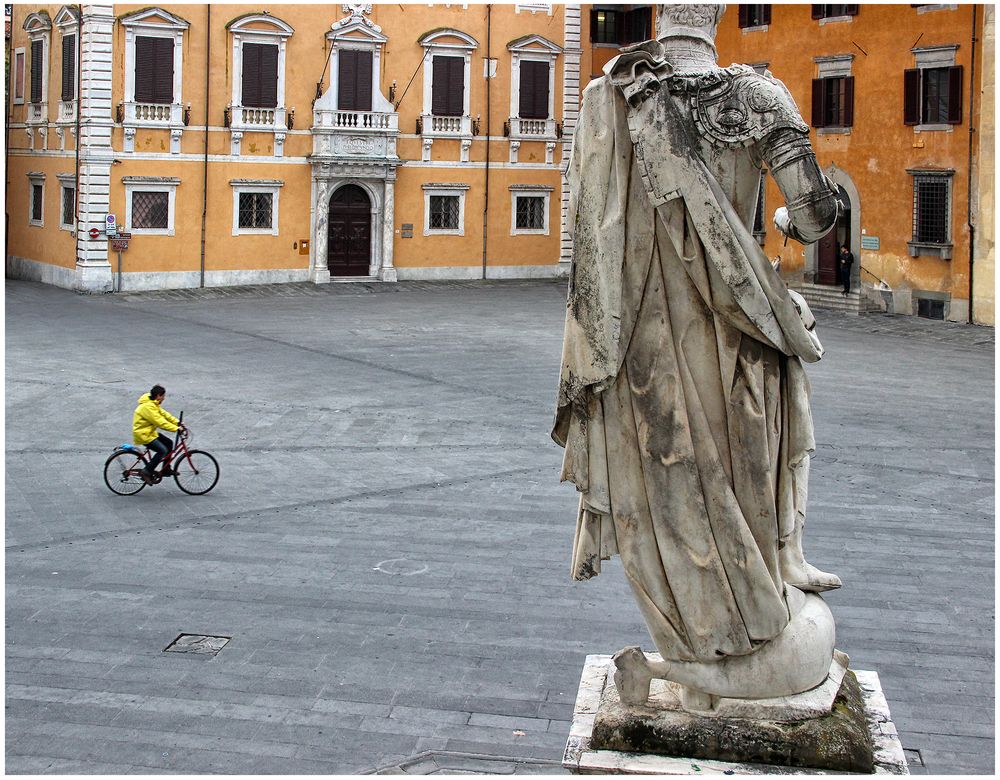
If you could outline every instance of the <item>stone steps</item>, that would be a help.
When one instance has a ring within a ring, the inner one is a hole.
[[[794,289],[804,297],[811,308],[827,310],[845,311],[855,313],[862,313],[864,304],[858,290],[854,290],[847,296],[842,295],[842,288],[838,286],[830,286],[805,283],[794,285]]]

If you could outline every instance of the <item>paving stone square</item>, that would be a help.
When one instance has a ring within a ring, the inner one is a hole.
[[[587,584],[569,580],[576,502],[573,486],[558,483],[561,451],[549,438],[560,358],[566,284],[548,281],[309,285],[93,296],[9,279],[6,285],[6,772],[14,774],[182,773],[321,774],[452,772],[545,773],[558,771],[585,655],[651,643],[617,561]],[[826,596],[837,620],[838,644],[856,668],[877,671],[914,772],[991,774],[994,770],[994,338],[992,329],[898,317],[817,312],[825,359],[810,367],[818,447],[812,469],[806,550],[812,562],[843,577],[845,587]],[[194,444],[220,459],[220,482],[207,496],[187,496],[170,480],[127,498],[111,494],[102,480],[103,463],[117,443],[128,442],[135,400],[156,381],[168,387],[165,407],[191,424]],[[231,637],[217,655],[163,652],[180,634]]]

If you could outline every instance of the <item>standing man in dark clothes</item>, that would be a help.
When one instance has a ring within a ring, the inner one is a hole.
[[[851,271],[854,261],[853,255],[846,245],[841,245],[839,255],[839,266],[841,278],[843,285],[843,295],[846,296],[850,294],[851,276]]]

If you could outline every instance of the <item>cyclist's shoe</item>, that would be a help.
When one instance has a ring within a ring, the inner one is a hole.
[[[140,476],[146,485],[150,485],[154,484],[154,479],[152,475],[147,470],[143,469],[138,472]]]
[[[173,471],[168,467],[165,467],[161,472],[161,476],[164,477],[168,477],[173,475]]]

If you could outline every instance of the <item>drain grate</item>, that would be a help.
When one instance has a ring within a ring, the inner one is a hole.
[[[230,641],[231,637],[190,634],[181,633],[163,652],[183,653],[207,655],[215,655]]]

